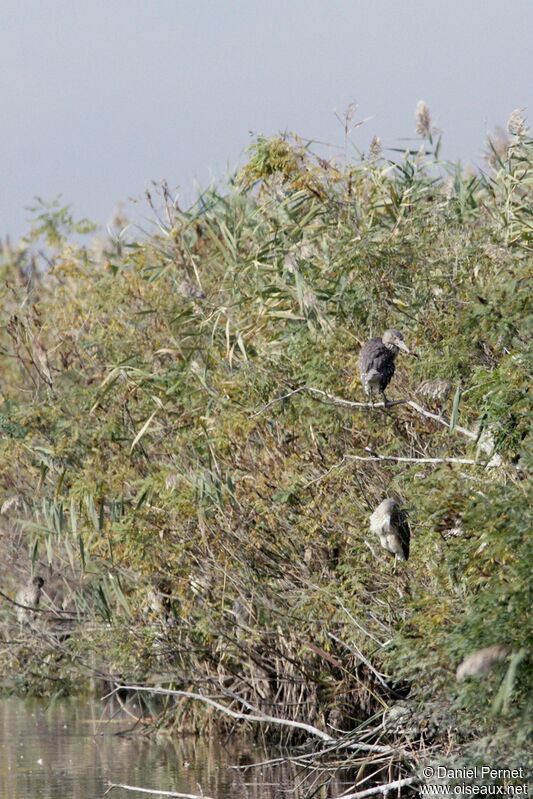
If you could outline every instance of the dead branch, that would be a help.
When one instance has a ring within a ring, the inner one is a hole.
[[[452,430],[450,421],[439,415],[435,414],[424,408],[413,400],[409,400],[405,403],[418,413],[442,425],[451,431]],[[457,425],[453,428],[453,432],[458,432],[472,440],[476,440],[478,437],[478,433],[463,427]]]
[[[334,738],[328,734],[311,725],[305,723],[287,719],[281,719],[257,712],[253,714],[244,713],[233,710],[217,701],[198,693],[180,690],[176,690],[157,688],[153,688],[145,686],[116,684],[115,689],[104,697],[105,699],[120,690],[126,690],[150,693],[171,696],[177,696],[202,702],[237,720],[275,724],[303,730],[316,737],[328,742],[335,742]]]
[[[378,402],[374,403],[350,401],[314,387],[302,386],[270,401],[259,410],[254,413],[253,417],[260,415],[273,405],[289,398],[299,393],[306,393],[324,403],[352,409],[387,409],[399,405],[406,405],[419,414],[445,427],[451,431],[451,425],[450,421],[441,416],[430,411],[412,400],[400,399],[387,402]],[[452,430],[473,440],[477,439],[478,433],[457,425]]]
[[[328,632],[329,637],[336,642],[342,645],[346,649],[356,656],[374,675],[378,681],[387,691],[391,691],[391,688],[382,675],[361,652],[355,645],[350,645],[343,641],[331,632]]]
[[[325,732],[309,724],[288,719],[280,719],[263,713],[244,700],[237,698],[240,703],[254,711],[253,713],[243,713],[232,709],[204,695],[189,691],[157,688],[152,688],[147,686],[115,684],[115,689],[104,697],[105,699],[121,690],[137,691],[170,696],[177,696],[202,702],[237,720],[273,724],[303,730],[311,735],[329,743],[340,743],[337,739]],[[397,751],[393,747],[355,742],[343,744],[352,751],[363,751],[384,754],[391,754]]]
[[[334,799],[362,799],[366,797],[378,794],[386,795],[390,791],[401,788],[406,785],[410,785],[418,781],[416,777],[411,777],[394,781],[387,784],[384,784],[358,792],[347,794],[343,794]]]
[[[444,464],[448,463],[453,464],[485,466],[485,463],[472,459],[445,457],[434,457],[418,458],[403,456],[389,456],[376,454],[369,447],[365,447],[365,451],[373,454],[366,456],[346,455],[345,459],[360,461],[390,461],[406,463],[413,463]]]
[[[365,447],[365,451],[369,453],[367,456],[347,454],[338,462],[329,467],[324,473],[304,484],[305,489],[320,482],[325,479],[334,471],[341,468],[349,461],[370,461],[397,462],[415,464],[452,464],[486,466],[485,462],[472,459],[458,458],[449,457],[419,458],[404,456],[390,456],[378,454],[369,447]]]
[[[112,789],[119,788],[128,791],[138,792],[151,795],[169,797],[177,797],[180,799],[212,799],[203,793],[199,795],[186,793],[165,791],[159,790],[154,790],[123,784],[108,783],[108,787],[104,794],[105,797]]]

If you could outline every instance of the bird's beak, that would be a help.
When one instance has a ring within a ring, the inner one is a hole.
[[[403,340],[399,339],[394,339],[394,343],[399,349],[408,354],[412,354],[408,347]]]

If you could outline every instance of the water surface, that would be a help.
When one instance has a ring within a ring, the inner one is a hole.
[[[281,799],[307,796],[314,778],[290,764],[253,768],[244,772],[231,766],[247,763],[259,763],[274,755],[254,745],[246,745],[239,737],[228,740],[172,736],[147,737],[139,732],[134,723],[116,704],[75,699],[46,703],[40,700],[0,699],[0,799],[99,799],[104,796],[110,782],[162,790],[204,795],[213,799]],[[108,795],[110,799],[139,799],[148,795],[114,788]],[[313,795],[318,799],[340,794],[346,786],[337,782]]]

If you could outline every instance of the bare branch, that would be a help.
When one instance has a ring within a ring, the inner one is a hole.
[[[306,391],[306,387],[304,386],[293,390],[282,396],[275,398],[270,401],[256,412],[252,414],[252,418],[260,415],[266,411],[270,407],[275,404],[291,397],[296,394]]]
[[[236,711],[204,695],[189,691],[157,688],[135,685],[125,685],[115,683],[116,688],[102,699],[110,697],[120,690],[136,691],[169,696],[178,696],[203,702],[227,715],[238,720],[266,723],[289,727],[302,730],[329,743],[336,743],[353,751],[363,751],[384,754],[391,754],[397,751],[393,747],[355,742],[344,743],[312,725],[288,719],[281,719],[262,713],[244,700],[236,697],[242,704],[254,711],[254,713],[244,713]]]
[[[334,799],[362,799],[366,797],[378,794],[382,794],[386,795],[389,791],[400,788],[407,785],[410,785],[418,781],[416,777],[411,777],[394,781],[387,784],[384,784],[358,792],[347,794],[342,794]]]
[[[413,400],[409,400],[405,403],[418,413],[442,425],[451,431],[451,425],[450,421],[439,415],[435,414],[424,408]],[[458,432],[472,440],[476,440],[478,437],[478,433],[456,425],[453,430],[454,432]]]
[[[105,793],[104,796],[108,794],[112,789],[119,788],[128,791],[137,792],[156,796],[173,797],[177,797],[180,799],[209,799],[211,798],[203,794],[202,795],[185,793],[165,791],[161,790],[154,790],[123,784],[108,783],[108,788]]]
[[[112,695],[120,690],[126,690],[150,693],[171,696],[178,696],[203,702],[226,714],[235,719],[255,722],[276,724],[303,730],[316,737],[328,742],[335,742],[334,738],[328,734],[311,725],[305,723],[287,719],[281,719],[260,713],[256,714],[243,713],[232,710],[226,706],[210,698],[198,693],[180,690],[175,690],[133,685],[120,685],[116,684],[116,688],[109,694],[105,698]]]
[[[474,465],[485,466],[485,463],[472,459],[445,457],[436,457],[418,458],[403,456],[389,456],[376,454],[367,446],[364,450],[373,454],[366,456],[348,455],[344,456],[346,460],[366,461],[389,461],[405,463],[413,463],[417,464],[421,463],[438,464],[454,463],[464,465]]]
[[[392,690],[382,675],[361,652],[355,645],[349,645],[332,633],[328,632],[330,638],[340,644],[346,649],[356,655],[361,661],[374,675],[378,681],[387,691]]]
[[[307,489],[311,486],[315,485],[325,479],[334,471],[341,468],[349,461],[369,461],[396,462],[414,464],[452,464],[486,466],[485,462],[470,459],[449,457],[419,458],[404,456],[394,456],[380,455],[374,451],[369,447],[365,447],[365,451],[370,454],[365,456],[347,454],[339,461],[333,464],[323,473],[305,483],[303,487]]]
[[[430,411],[412,400],[401,399],[391,401],[374,403],[350,401],[314,387],[302,386],[270,401],[264,406],[253,414],[254,417],[261,414],[273,405],[300,393],[306,393],[324,403],[352,409],[367,409],[371,410],[386,409],[399,405],[406,405],[419,414],[451,430],[451,425],[450,421],[441,416]],[[478,433],[456,425],[453,430],[475,441],[478,437]]]
[[[406,400],[397,400],[388,402],[386,407],[384,402],[371,403],[350,401],[336,396],[317,388],[305,386],[301,386],[279,397],[273,399],[253,414],[252,418],[263,413],[274,404],[290,398],[295,395],[301,393],[306,393],[316,398],[323,397],[319,401],[326,402],[326,404],[331,404],[349,408],[374,409],[378,409],[406,403]]]

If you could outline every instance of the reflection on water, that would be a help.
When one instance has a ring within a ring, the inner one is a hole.
[[[112,703],[78,700],[65,700],[49,705],[37,700],[0,699],[0,799],[99,799],[103,797],[109,782],[128,784],[146,788],[203,795],[219,799],[281,799],[306,796],[314,779],[291,764],[255,768],[244,772],[231,768],[232,765],[267,760],[269,754],[257,747],[247,748],[239,739],[228,742],[190,738],[150,738],[133,733],[115,734],[132,729],[132,718],[117,715],[117,709]],[[313,794],[317,799],[340,794],[347,785],[335,782],[326,789]],[[136,799],[144,795],[115,788],[108,796],[112,799]]]

